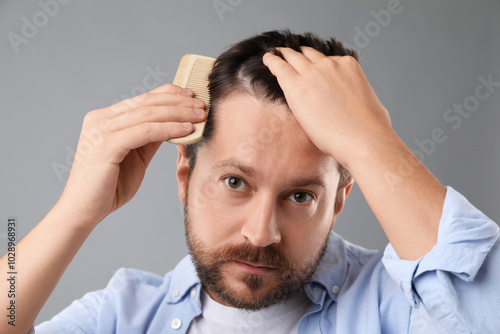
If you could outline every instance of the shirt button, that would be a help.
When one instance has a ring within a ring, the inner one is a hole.
[[[337,294],[338,294],[340,289],[339,288],[338,286],[334,285],[331,289],[332,293]]]
[[[197,290],[196,288],[192,288],[190,293],[190,297],[193,298],[196,296]]]
[[[180,293],[178,289],[174,289],[176,290],[173,290],[172,295],[173,297],[177,297],[179,294]]]
[[[176,330],[180,328],[182,324],[181,320],[177,318],[173,320],[172,319],[171,326],[172,328]]]

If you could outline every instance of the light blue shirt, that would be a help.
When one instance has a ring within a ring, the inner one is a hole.
[[[332,232],[327,251],[318,269],[306,287],[306,293],[312,302],[299,323],[298,333],[426,333],[500,333],[500,268],[499,227],[449,186],[439,227],[438,241],[434,248],[424,257],[415,261],[401,260],[390,243],[383,252],[370,251],[351,244]],[[36,333],[186,333],[192,320],[202,312],[200,300],[200,283],[190,258],[186,256],[173,270],[163,277],[134,269],[120,269],[113,277],[105,289],[88,293],[82,299],[77,300],[50,321],[41,324],[35,328]],[[248,323],[247,333],[252,333],[253,323]]]

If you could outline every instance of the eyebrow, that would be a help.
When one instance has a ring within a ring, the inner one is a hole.
[[[245,165],[239,162],[232,159],[228,159],[222,161],[218,163],[212,167],[212,172],[225,168],[234,168],[239,170],[246,175],[250,177],[255,177],[257,173],[254,168]],[[316,186],[326,190],[325,182],[318,176],[314,176],[310,177],[300,177],[291,181],[290,188],[298,188],[310,186]]]
[[[321,178],[317,176],[312,176],[314,177],[308,178],[306,177],[293,180],[292,187],[293,188],[298,188],[310,186],[317,186],[323,188],[321,189],[326,189],[325,184]]]
[[[243,173],[253,178],[256,174],[256,172],[254,168],[247,166],[244,165],[232,159],[228,159],[220,162],[211,168],[213,172],[224,168],[234,168],[239,170]]]

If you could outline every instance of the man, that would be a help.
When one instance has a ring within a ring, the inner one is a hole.
[[[494,279],[499,275],[498,227],[451,188],[444,188],[416,158],[393,131],[387,111],[378,100],[356,60],[356,54],[333,39],[326,42],[311,34],[296,35],[286,31],[271,31],[237,44],[220,56],[210,76],[211,111],[203,141],[190,147],[178,146],[177,174],[179,197],[184,205],[187,241],[191,253],[163,278],[136,270],[119,270],[104,290],[89,293],[48,322],[36,327],[37,333],[71,332],[82,333],[449,333],[493,333],[500,325],[497,315],[500,290]],[[192,98],[192,92],[168,84],[138,97],[87,114],[75,160],[65,191],[54,208],[18,246],[20,271],[18,319],[23,321],[13,332],[26,333],[70,261],[91,231],[104,217],[130,200],[138,189],[148,165],[162,141],[191,133],[193,123],[205,119],[204,103]],[[384,252],[372,252],[350,244],[330,231],[351,189],[354,178],[391,242]],[[84,140],[97,134],[100,140],[89,150]],[[412,168],[402,173],[401,161]],[[0,330],[13,330],[2,322]]]

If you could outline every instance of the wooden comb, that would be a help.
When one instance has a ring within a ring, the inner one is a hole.
[[[210,103],[210,98],[208,90],[208,77],[213,67],[215,59],[210,57],[192,54],[187,54],[182,57],[174,79],[173,84],[177,85],[183,88],[188,88],[192,90],[195,97],[204,101],[206,107],[207,117]],[[194,123],[194,132],[186,136],[168,140],[168,142],[175,144],[189,145],[200,141],[203,135],[204,129],[206,124],[206,120],[198,123]]]

